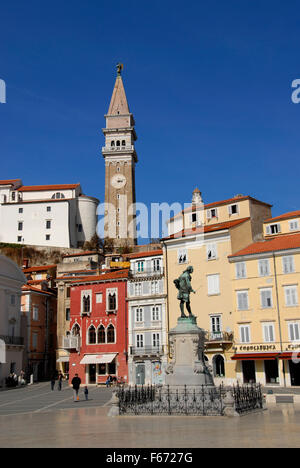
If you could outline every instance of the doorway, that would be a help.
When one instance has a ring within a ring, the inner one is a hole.
[[[145,364],[143,363],[136,365],[136,384],[139,385],[144,385],[145,383]]]
[[[89,384],[96,384],[96,364],[90,364],[89,367]]]
[[[300,363],[296,363],[292,361],[289,361],[289,368],[290,372],[291,384],[293,386],[300,386]]]
[[[255,361],[251,360],[247,361],[242,361],[243,377],[245,385],[246,384],[256,383],[256,378]]]
[[[279,375],[278,364],[277,360],[265,360],[264,363],[266,382],[266,384],[279,384]]]

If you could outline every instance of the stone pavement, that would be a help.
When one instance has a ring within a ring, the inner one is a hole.
[[[108,402],[111,398],[112,393],[111,389],[93,387],[89,388],[89,400],[85,401],[82,386],[79,394],[80,398],[79,402],[74,403],[73,398],[73,390],[65,382],[61,391],[58,391],[56,382],[55,390],[51,391],[50,383],[47,382],[21,388],[16,388],[0,392],[0,416],[9,415],[14,415],[22,413],[37,413],[47,411],[72,408],[75,406],[78,408],[83,407],[97,407],[102,406]]]
[[[243,447],[247,448],[258,447],[300,447],[300,405],[284,404],[270,405],[268,411],[248,415],[238,418],[212,417],[158,416],[125,416],[113,418],[107,418],[108,406],[103,406],[110,400],[111,390],[104,388],[91,388],[90,393],[91,402],[72,403],[72,390],[66,388],[61,392],[51,392],[48,384],[40,384],[36,386],[0,393],[0,447],[14,448],[19,447],[64,447],[75,448],[79,447],[118,448],[192,448]]]

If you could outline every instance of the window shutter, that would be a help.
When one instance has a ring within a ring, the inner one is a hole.
[[[290,339],[291,341],[295,341],[294,326],[294,324],[289,324],[289,329]]]
[[[271,228],[272,227],[268,226],[266,228],[266,234],[271,234]]]

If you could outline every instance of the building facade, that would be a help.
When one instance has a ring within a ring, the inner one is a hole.
[[[57,286],[57,348],[56,352],[57,370],[62,372],[67,378],[69,374],[69,366],[70,354],[72,343],[69,339],[71,318],[71,284],[77,279],[84,278],[88,276],[96,276],[100,274],[103,257],[99,252],[85,252],[78,254],[64,255],[61,263],[57,267],[56,288]]]
[[[299,226],[300,212],[293,212],[274,218],[267,219],[264,225],[265,239],[260,242],[252,244],[229,257],[233,287],[235,334],[235,354],[233,358],[236,364],[236,374],[239,381],[244,383],[257,382],[267,385],[287,387],[300,385],[300,316],[299,293],[300,267],[300,231]]]
[[[271,217],[271,206],[247,196],[237,196],[231,199],[204,205],[200,191],[196,189],[193,194],[193,201],[191,206],[169,221],[169,236],[162,240],[166,273],[166,290],[168,298],[168,306],[169,328],[175,327],[180,313],[179,302],[177,298],[177,290],[174,284],[174,279],[178,278],[188,266],[193,266],[192,285],[197,294],[191,294],[191,306],[193,314],[198,317],[198,326],[202,328],[207,332],[206,348],[205,356],[214,373],[215,382],[230,384],[236,380],[235,363],[231,358],[234,354],[234,304],[232,298],[232,292],[231,271],[228,256],[251,244],[256,237],[262,237],[264,219]]]
[[[6,379],[10,373],[15,373],[19,375],[23,366],[24,341],[21,331],[21,288],[26,283],[26,279],[24,275],[17,265],[5,256],[0,255],[0,387],[5,386]]]
[[[129,370],[129,383],[133,385],[163,384],[165,379],[165,369],[167,364],[168,358],[167,318],[166,303],[166,297],[164,279],[163,254],[161,250],[157,250],[150,252],[141,252],[129,255],[130,265],[128,288],[129,338],[128,362]]]
[[[0,180],[0,242],[24,245],[31,245],[49,247],[75,248],[82,247],[86,241],[90,241],[96,231],[97,216],[96,212],[99,201],[92,197],[84,196],[80,184],[58,185],[24,186],[19,178],[18,180]]]
[[[114,272],[104,273],[98,276],[92,276],[75,280],[71,286],[71,302],[70,335],[65,339],[69,339],[70,359],[70,381],[77,372],[83,384],[95,385],[104,384],[109,376],[128,382],[128,311],[126,298],[127,292],[128,269]]]

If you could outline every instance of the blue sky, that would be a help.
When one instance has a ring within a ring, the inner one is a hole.
[[[136,120],[138,163],[136,172],[137,200],[141,202],[189,202],[194,188],[199,187],[207,203],[232,197],[236,194],[247,194],[273,204],[273,214],[300,209],[299,196],[300,106],[291,102],[292,81],[300,77],[299,19],[300,15],[299,1],[220,0],[183,2],[178,0],[150,1],[133,0],[108,2],[100,0],[47,1],[1,1],[0,52],[0,78],[7,83],[7,104],[0,104],[0,129],[1,179],[20,177],[26,185],[81,182],[84,192],[103,201],[104,193],[104,163],[101,153],[104,138],[101,132],[115,81],[115,65],[119,60],[125,64],[123,77],[129,103]]]

